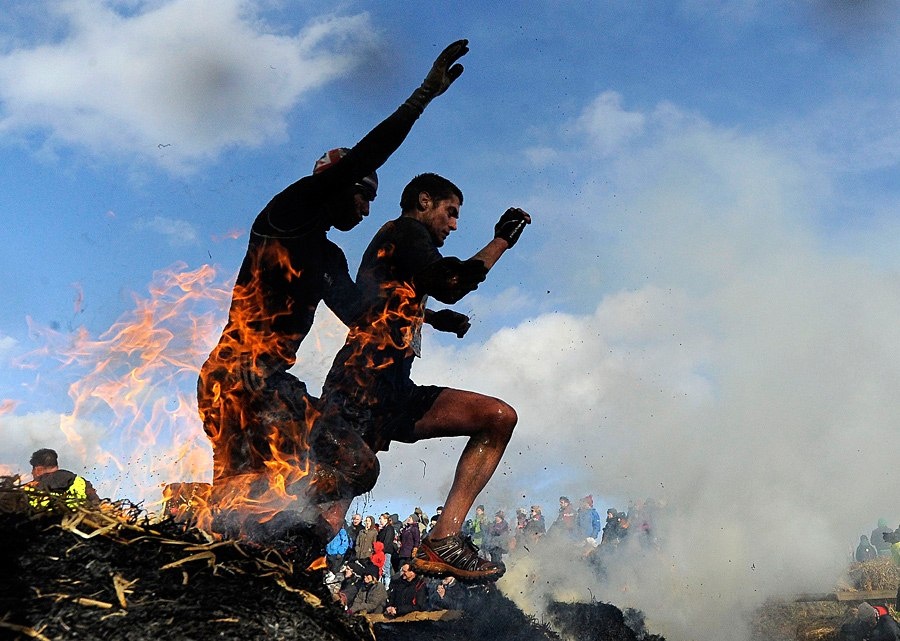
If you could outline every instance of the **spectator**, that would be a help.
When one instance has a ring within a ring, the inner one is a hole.
[[[526,544],[535,542],[542,538],[546,532],[545,522],[542,512],[541,506],[537,505],[532,505],[530,511],[530,517],[527,521],[524,530]]]
[[[396,560],[391,557],[397,553],[395,544],[396,534],[395,528],[389,513],[383,513],[379,518],[380,525],[377,537],[377,541],[381,542],[386,561],[383,565],[385,571],[382,576],[384,581],[388,586],[392,573],[391,569],[396,565]]]
[[[433,611],[440,610],[464,610],[468,599],[468,590],[454,577],[451,575],[444,578],[438,582],[434,590],[429,596],[429,609]]]
[[[870,537],[870,542],[876,549],[879,555],[889,555],[891,544],[883,539],[883,533],[890,533],[892,530],[888,527],[886,519],[878,519],[878,525],[871,533]]]
[[[840,640],[845,641],[900,641],[900,626],[889,613],[887,607],[879,606],[874,607],[864,601],[858,606],[856,620],[843,625],[840,630]]]
[[[876,549],[871,545],[867,535],[861,535],[859,544],[855,553],[855,560],[860,563],[868,561],[877,557],[878,553]]]
[[[602,523],[598,512],[593,506],[593,499],[592,494],[582,498],[577,513],[577,528],[581,538],[587,538],[598,539],[602,530]]]
[[[343,579],[341,583],[340,590],[338,594],[341,601],[345,608],[348,608],[355,598],[358,591],[363,584],[362,575],[368,565],[358,560],[345,564],[342,568]]]
[[[505,519],[505,515],[503,511],[496,511],[494,521],[489,527],[485,541],[485,546],[492,563],[501,563],[503,554],[509,553],[509,526]]]
[[[362,516],[357,513],[352,516],[350,524],[344,529],[346,529],[351,541],[351,548],[355,547],[356,541],[359,534],[365,527],[362,521]]]
[[[420,531],[420,538],[426,534],[428,529],[429,519],[427,515],[423,511],[420,507],[415,507],[414,513],[416,517],[416,521],[419,527]]]
[[[36,451],[31,455],[30,462],[32,469],[32,481],[27,484],[24,489],[28,492],[28,500],[33,508],[50,508],[53,497],[57,497],[69,508],[74,508],[80,505],[88,505],[95,506],[99,504],[100,500],[91,483],[84,478],[70,471],[59,468],[57,452],[51,449],[45,448]]]
[[[516,508],[516,522],[514,535],[511,539],[511,550],[517,549],[525,544],[525,529],[527,522],[527,516],[524,508]]]
[[[329,571],[337,573],[344,562],[346,552],[350,549],[351,545],[349,536],[344,528],[341,528],[326,546],[325,550],[326,554],[326,560]]]
[[[410,563],[415,552],[421,542],[421,535],[420,524],[415,515],[410,515],[407,519],[400,533],[400,544],[398,553],[399,563],[401,565]]]
[[[378,577],[380,570],[373,564],[368,564],[363,572],[362,578],[363,584],[358,590],[348,610],[354,614],[383,614],[387,601],[387,592],[384,586],[379,582]]]
[[[485,515],[485,509],[483,505],[476,506],[474,517],[466,522],[463,529],[463,534],[469,536],[472,542],[476,547],[481,548],[484,543],[484,539],[487,527]]]
[[[440,517],[443,510],[443,506],[438,506],[435,511],[435,514],[431,517],[428,528],[429,532],[433,529]]]
[[[374,552],[374,546],[378,533],[373,516],[366,516],[363,522],[365,527],[359,532],[355,546],[356,558],[364,562],[368,560]]]
[[[417,575],[412,569],[409,563],[401,565],[398,581],[392,582],[388,595],[388,605],[385,609],[385,615],[390,617],[401,616],[414,611],[423,611],[428,605],[428,597],[425,579]]]
[[[618,514],[617,509],[612,507],[607,509],[606,517],[606,521],[602,531],[601,545],[614,544],[618,538],[617,534]]]
[[[384,552],[384,547],[381,541],[376,540],[373,545],[374,551],[369,560],[378,568],[378,572],[377,572],[379,580],[383,580],[389,584],[390,578],[390,567],[387,561],[386,555]]]
[[[579,533],[577,529],[577,514],[568,497],[562,495],[559,499],[559,510],[557,520],[551,525],[551,530],[556,534],[562,534],[571,539],[579,538]]]

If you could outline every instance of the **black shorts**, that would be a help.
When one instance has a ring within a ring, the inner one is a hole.
[[[448,388],[440,386],[419,386],[410,381],[400,390],[395,390],[389,398],[381,397],[370,403],[360,403],[337,391],[330,394],[323,401],[322,408],[324,421],[339,420],[359,434],[373,451],[387,451],[392,440],[411,444],[418,440],[414,432],[415,423],[428,412],[441,392]]]

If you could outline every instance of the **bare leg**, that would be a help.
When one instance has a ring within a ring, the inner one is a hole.
[[[467,514],[479,494],[493,475],[510,440],[517,421],[517,415],[513,408],[501,400],[472,392],[450,389],[445,389],[438,397],[428,412],[415,424],[414,433],[420,439],[460,436],[470,437],[460,457],[453,482],[442,513],[430,536],[439,539],[459,532]]]

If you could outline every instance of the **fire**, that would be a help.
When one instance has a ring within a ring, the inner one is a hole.
[[[68,335],[30,323],[31,333],[45,344],[26,357],[21,366],[39,368],[47,357],[59,362],[61,374],[78,378],[67,387],[72,409],[60,417],[59,427],[81,459],[96,464],[92,476],[104,495],[147,501],[148,508],[158,504],[158,488],[162,481],[201,479],[210,475],[209,445],[200,428],[193,393],[200,364],[208,350],[230,290],[216,281],[216,270],[206,265],[190,271],[182,264],[154,273],[147,297],[134,296],[134,307],[96,338],[83,327]],[[11,412],[15,401],[5,401],[1,412]]]

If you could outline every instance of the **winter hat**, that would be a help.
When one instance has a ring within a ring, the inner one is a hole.
[[[327,151],[319,158],[314,165],[313,174],[318,174],[332,167],[351,150],[347,148],[338,148]],[[378,182],[377,172],[373,172],[359,181],[356,185],[361,188],[365,196],[373,200],[377,194]]]
[[[874,607],[873,607],[865,601],[858,606],[857,615],[857,619],[862,622],[867,624],[872,627],[876,624],[878,615]]]
[[[362,577],[367,575],[371,576],[376,579],[379,578],[379,570],[377,566],[373,563],[367,563],[362,573]]]

